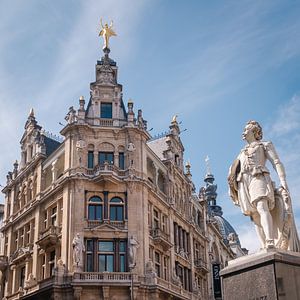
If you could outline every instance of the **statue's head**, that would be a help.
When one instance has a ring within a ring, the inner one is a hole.
[[[253,120],[249,121],[248,121],[246,125],[242,137],[243,135],[243,139],[248,140],[247,137],[249,134],[249,132],[251,132],[256,140],[261,140],[263,136],[262,128],[258,122]]]

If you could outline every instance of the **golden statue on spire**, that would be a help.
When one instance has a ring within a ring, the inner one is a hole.
[[[101,17],[100,22],[102,28],[99,34],[99,36],[103,36],[104,41],[104,45],[103,49],[108,48],[109,50],[109,40],[111,36],[116,36],[116,34],[113,30],[112,28],[113,26],[113,22],[112,20],[109,26],[106,22],[103,27],[102,19]]]

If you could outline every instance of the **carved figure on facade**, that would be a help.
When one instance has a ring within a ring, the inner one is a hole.
[[[73,248],[73,262],[75,266],[83,267],[83,255],[85,251],[85,248],[83,240],[79,233],[77,233],[73,240],[72,244]]]
[[[238,238],[237,234],[236,234],[233,232],[232,232],[228,235],[227,239],[230,245],[231,244],[236,244],[238,242]]]
[[[172,282],[177,285],[181,287],[182,285],[182,283],[179,276],[177,275],[175,267],[173,268],[172,277]]]
[[[65,120],[69,123],[67,124],[72,124],[77,121],[77,118],[75,109],[74,109],[72,105],[69,109],[69,111],[65,117]]]
[[[100,83],[109,84],[113,84],[115,83],[115,79],[113,70],[109,65],[105,64],[99,69],[98,82]]]
[[[139,244],[137,240],[132,236],[131,236],[128,241],[129,259],[129,268],[133,268],[132,269],[136,266],[136,264],[137,248],[139,248]]]
[[[241,151],[239,155],[230,168],[229,172],[228,181],[230,189],[230,195],[234,203],[240,207],[243,214],[249,216],[254,223],[262,248],[277,248],[299,252],[300,250],[300,244],[294,220],[290,195],[286,179],[285,170],[272,143],[268,141],[262,141],[263,132],[261,127],[257,121],[249,121],[246,125],[242,137],[248,143]],[[266,166],[267,159],[270,161],[278,176],[281,186],[276,188],[270,177],[270,173]]]
[[[27,289],[31,287],[36,285],[37,284],[37,280],[36,279],[32,273],[31,272],[28,276],[27,280],[25,282],[25,289]]]
[[[77,152],[79,165],[82,166],[82,161],[83,151],[86,146],[86,142],[85,141],[80,139],[80,141],[79,139],[76,143],[76,150]]]

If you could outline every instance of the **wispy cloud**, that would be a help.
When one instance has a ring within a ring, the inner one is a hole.
[[[265,126],[266,139],[272,140],[275,145],[281,160],[284,164],[287,176],[287,179],[293,202],[294,209],[298,212],[300,212],[300,171],[299,167],[300,163],[300,155],[299,151],[300,147],[300,96],[296,94],[287,102],[279,107],[277,112]],[[274,179],[278,177],[275,173],[274,175]]]
[[[243,247],[249,250],[249,254],[257,252],[260,248],[261,247],[259,241],[259,240],[255,231],[254,225],[251,223],[240,226],[238,229],[238,233],[239,237],[242,247]]]

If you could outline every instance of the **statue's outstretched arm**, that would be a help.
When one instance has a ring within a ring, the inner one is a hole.
[[[273,167],[277,173],[282,187],[287,191],[288,191],[288,188],[286,180],[286,175],[284,167],[280,160],[275,148],[271,142],[269,142],[265,144],[266,153],[267,157],[270,161]]]

